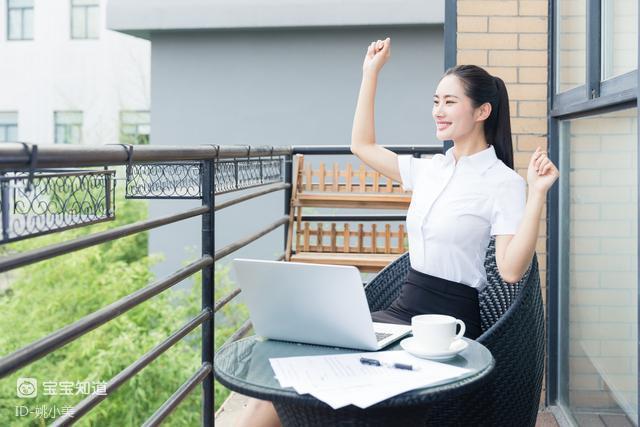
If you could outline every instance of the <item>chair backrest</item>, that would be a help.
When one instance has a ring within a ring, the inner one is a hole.
[[[476,425],[535,426],[542,384],[545,354],[545,336],[544,315],[537,259],[535,255],[529,268],[522,280],[515,284],[508,284],[500,278],[495,260],[495,240],[491,239],[485,259],[488,283],[479,296],[482,334],[476,339],[490,350],[495,360],[495,366],[489,381],[483,384],[482,392],[453,396],[429,407],[430,419],[436,420],[442,414],[447,414],[446,424],[451,425]],[[398,295],[409,268],[409,254],[405,254],[384,269],[366,285],[365,290],[371,311],[386,309]]]
[[[480,292],[479,297],[481,324],[482,330],[486,331],[502,317],[512,304],[516,297],[520,292],[523,286],[528,281],[533,263],[531,264],[521,280],[514,284],[507,283],[503,281],[499,273],[495,257],[495,238],[492,237],[486,252],[485,261],[485,267],[487,278],[487,284],[484,289]]]

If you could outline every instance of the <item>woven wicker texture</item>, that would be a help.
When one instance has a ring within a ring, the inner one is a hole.
[[[473,377],[455,383],[431,387],[428,392],[413,391],[391,398],[364,410],[351,405],[334,411],[326,404],[308,395],[292,395],[291,391],[274,389],[266,391],[262,388],[245,388],[244,392],[250,396],[273,401],[283,426],[497,426],[535,426],[542,383],[544,356],[544,318],[537,260],[535,256],[526,276],[516,285],[504,283],[498,273],[495,260],[495,248],[493,238],[488,248],[485,262],[488,284],[479,296],[483,333],[477,340],[490,350],[495,360],[495,365]],[[376,275],[365,288],[371,311],[386,309],[398,295],[409,268],[409,254],[405,254]],[[216,378],[224,385],[232,387],[231,382],[219,371]]]
[[[499,275],[495,259],[495,239],[491,238],[485,260],[488,284],[479,296],[483,333],[477,340],[489,349],[496,361],[495,369],[481,393],[469,393],[454,399],[447,398],[430,406],[428,413],[441,412],[442,417],[430,418],[421,425],[472,425],[501,426],[535,426],[543,375],[545,343],[544,317],[537,259],[536,255],[522,280],[515,284],[505,283]],[[406,253],[369,282],[365,290],[372,311],[385,309],[399,292],[403,279],[400,272],[408,269],[409,261]],[[402,268],[399,263],[407,264]]]

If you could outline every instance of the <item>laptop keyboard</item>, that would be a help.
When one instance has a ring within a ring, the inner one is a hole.
[[[375,332],[376,337],[377,341],[378,342],[379,342],[388,337],[392,335],[392,333],[389,333]]]

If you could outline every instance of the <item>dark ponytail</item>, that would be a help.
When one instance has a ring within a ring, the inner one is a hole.
[[[447,70],[444,75],[455,75],[461,80],[467,96],[471,99],[474,109],[487,102],[490,103],[492,108],[490,116],[484,121],[484,132],[487,143],[494,146],[497,157],[510,168],[514,170],[512,138],[511,134],[509,104],[507,89],[502,79],[492,76],[483,68],[473,65],[458,65]]]

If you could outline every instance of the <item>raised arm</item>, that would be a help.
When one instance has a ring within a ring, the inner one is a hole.
[[[398,167],[397,155],[386,148],[376,145],[374,121],[374,105],[377,80],[380,71],[390,56],[390,37],[383,41],[379,40],[370,44],[367,51],[363,65],[363,75],[353,123],[351,143],[351,151],[366,164],[375,170],[395,181],[401,182],[400,173]]]
[[[528,167],[527,178],[529,189],[524,215],[517,230],[515,235],[496,235],[496,263],[500,274],[505,281],[512,283],[519,281],[523,276],[531,262],[535,250],[539,229],[539,223],[548,190],[559,177],[559,171],[539,146],[532,156]]]

